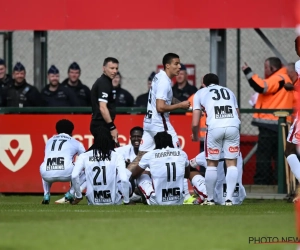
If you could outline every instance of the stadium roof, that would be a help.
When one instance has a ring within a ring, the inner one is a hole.
[[[248,1],[234,0],[153,0],[146,1],[140,0],[115,0],[113,1],[101,0],[10,0],[1,2],[1,15],[0,30],[90,30],[113,29],[186,29],[209,28],[215,29],[224,28],[290,28],[295,27],[295,0],[252,0]]]

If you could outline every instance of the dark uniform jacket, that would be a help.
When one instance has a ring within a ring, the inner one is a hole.
[[[44,100],[45,106],[50,107],[65,107],[76,106],[80,106],[80,104],[75,94],[69,88],[62,85],[59,85],[56,91],[51,91],[49,90],[50,84],[49,84],[43,88],[41,92],[43,100]]]
[[[66,78],[61,84],[67,87],[74,92],[77,97],[79,102],[79,106],[86,107],[90,107],[91,105],[91,93],[90,89],[79,80],[78,81],[78,85],[76,86],[71,86],[68,84],[68,80],[70,79]]]
[[[24,82],[20,85],[16,85],[14,84],[4,89],[3,94],[2,103],[3,101],[3,106],[8,107],[34,107],[43,106],[43,102],[42,97],[37,88],[29,84],[28,84],[25,79]]]
[[[197,92],[197,88],[196,87],[191,85],[187,82],[184,88],[180,89],[179,90],[178,85],[176,82],[172,88],[173,93],[173,97],[178,99],[179,101],[183,101],[188,100],[189,97],[193,94]]]

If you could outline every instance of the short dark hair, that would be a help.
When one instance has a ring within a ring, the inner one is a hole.
[[[104,161],[105,159],[110,160],[111,151],[114,150],[115,146],[115,142],[112,137],[110,132],[107,128],[103,126],[103,127],[100,126],[97,130],[95,139],[93,147],[94,150],[98,151],[98,153],[100,156],[100,160]]]
[[[119,64],[119,62],[116,58],[112,57],[109,57],[105,58],[105,59],[103,63],[103,66],[106,66],[108,62],[110,62],[114,63]]]
[[[71,136],[72,136],[72,133],[74,129],[74,125],[71,121],[66,119],[61,119],[63,120],[59,120],[56,124],[56,130],[58,134],[63,133],[65,133]]]
[[[140,131],[143,135],[143,128],[138,126],[134,127],[130,130],[130,135],[135,131]]]
[[[173,148],[174,148],[173,142],[172,140],[172,136],[165,131],[161,132],[159,132],[154,136],[154,140],[156,147],[155,149],[160,149],[168,147]]]
[[[209,86],[211,84],[215,84],[219,85],[219,79],[217,75],[212,73],[210,73],[206,74],[203,78],[203,82],[205,86]]]
[[[268,61],[270,65],[270,67],[273,67],[277,70],[281,68],[282,68],[282,64],[281,60],[277,57],[270,57],[265,60]]]
[[[173,59],[178,58],[180,57],[176,54],[174,53],[169,53],[165,55],[164,56],[162,62],[165,70],[166,66],[166,64],[170,64],[171,63]]]

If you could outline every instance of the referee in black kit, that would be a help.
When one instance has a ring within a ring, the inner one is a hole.
[[[90,126],[90,130],[95,139],[97,135],[96,134],[97,128],[101,127],[105,127],[109,129],[114,140],[117,142],[118,138],[118,132],[116,127],[114,121],[116,114],[115,102],[116,96],[116,90],[113,89],[112,80],[116,75],[118,71],[118,67],[119,63],[117,59],[112,57],[109,57],[104,60],[103,65],[103,73],[100,78],[98,78],[92,87],[91,92],[92,114],[92,118]]]

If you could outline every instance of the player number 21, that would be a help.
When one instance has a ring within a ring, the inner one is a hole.
[[[94,173],[96,170],[96,173],[93,179],[93,185],[95,186],[102,185],[102,183],[101,182],[97,182],[97,179],[99,175],[101,172],[101,170],[99,166],[95,166],[93,169]],[[106,182],[106,167],[104,166],[100,167],[102,168],[103,180],[103,185],[104,185],[108,184]]]
[[[170,174],[171,166],[169,165],[172,165],[173,177],[173,181],[176,181],[176,166],[175,162],[170,163],[172,164],[168,163],[166,163],[167,169],[167,182],[170,182],[171,180],[171,172]]]

